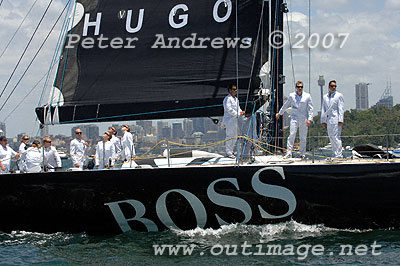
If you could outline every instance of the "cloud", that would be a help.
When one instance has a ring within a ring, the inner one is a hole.
[[[346,109],[355,108],[355,84],[362,82],[371,82],[369,93],[369,99],[370,105],[376,104],[386,87],[386,81],[391,78],[393,85],[400,83],[400,66],[398,62],[400,58],[400,32],[398,28],[400,21],[399,12],[393,9],[386,9],[381,6],[369,4],[367,8],[360,10],[354,7],[355,3],[348,1],[333,1],[338,8],[331,8],[330,4],[324,6],[324,1],[316,1],[314,5],[318,5],[318,10],[311,14],[311,32],[319,34],[320,38],[320,45],[311,51],[311,91],[315,105],[319,106],[320,96],[317,81],[319,75],[324,75],[326,80],[337,79],[339,85],[338,89],[345,95]],[[308,49],[293,49],[296,80],[300,79],[305,81],[306,92],[309,86],[308,64]],[[285,49],[284,70],[287,80],[284,90],[285,95],[294,90],[289,49]],[[307,16],[296,15],[291,24],[292,33],[303,33],[306,37],[302,44],[307,47],[308,26],[296,17],[303,18]],[[322,49],[321,42],[328,33],[332,33],[335,38],[335,44],[329,49]],[[338,37],[339,33],[349,33],[349,36],[343,48],[339,49],[337,44],[341,41]],[[296,6],[290,11],[307,10],[308,2]],[[394,102],[400,103],[400,91],[393,90]],[[293,43],[300,40],[292,37]]]
[[[292,12],[288,14],[287,18],[286,20],[286,16],[284,17],[285,21],[285,23],[287,19],[289,22],[294,22],[299,23],[300,26],[304,27],[308,27],[308,16],[302,13],[298,12]]]
[[[386,8],[400,9],[400,1],[398,0],[386,0],[385,5]]]
[[[350,1],[348,0],[319,0],[317,1],[313,1],[313,3],[311,3],[317,7],[317,8],[321,8],[325,10],[335,10],[340,9],[348,5]]]

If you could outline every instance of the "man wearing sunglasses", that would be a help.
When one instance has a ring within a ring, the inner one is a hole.
[[[72,140],[70,144],[70,153],[73,164],[75,168],[82,168],[86,160],[85,155],[86,150],[89,145],[86,141],[83,140],[83,135],[82,130],[78,128],[78,129],[75,130],[75,139]]]
[[[224,99],[223,103],[224,109],[223,124],[225,125],[226,131],[226,139],[228,139],[225,144],[226,146],[226,151],[227,157],[231,158],[235,158],[233,152],[234,144],[236,143],[239,129],[238,122],[240,116],[244,115],[245,112],[241,110],[239,105],[239,101],[237,97],[237,89],[236,85],[232,85],[228,87],[228,95]]]
[[[337,85],[335,80],[329,81],[329,92],[323,97],[323,101],[321,115],[321,122],[323,127],[327,129],[331,144],[332,148],[333,156],[337,158],[343,158],[342,151],[341,132],[344,119],[344,99],[342,94],[336,91]]]
[[[296,92],[292,92],[287,99],[283,105],[280,110],[276,115],[276,119],[278,120],[282,114],[290,108],[292,112],[291,116],[290,127],[290,133],[287,142],[287,150],[286,154],[283,158],[292,158],[292,152],[295,139],[297,133],[297,129],[299,129],[300,147],[300,155],[302,159],[305,159],[306,148],[307,134],[308,128],[311,124],[313,116],[313,107],[312,100],[310,94],[303,91],[303,86],[304,86],[302,81],[296,81]]]

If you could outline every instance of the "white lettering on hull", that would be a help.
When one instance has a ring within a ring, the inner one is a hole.
[[[276,171],[285,181],[285,175],[282,167],[266,167],[257,171],[253,176],[251,182],[253,190],[261,196],[278,199],[286,202],[288,206],[288,210],[285,214],[279,215],[273,215],[264,210],[259,204],[258,209],[262,218],[269,219],[278,219],[288,217],[295,211],[297,202],[294,194],[289,189],[280,186],[263,183],[260,179],[260,174],[265,171]],[[137,221],[142,223],[146,227],[147,231],[158,231],[158,227],[154,221],[144,217],[147,208],[139,201],[131,199],[104,204],[110,208],[110,209],[122,232],[126,232],[132,230],[128,221]],[[202,202],[192,193],[181,189],[173,189],[165,192],[157,198],[156,207],[156,212],[159,219],[165,226],[180,229],[172,219],[168,211],[166,200],[168,195],[172,193],[177,193],[184,197],[190,205],[195,215],[196,221],[195,227],[204,228],[207,222],[207,212]],[[244,214],[244,218],[242,224],[248,223],[252,217],[252,210],[247,201],[241,198],[227,195],[220,194],[215,191],[215,185],[220,182],[228,182],[234,185],[235,188],[240,191],[240,189],[236,178],[222,178],[212,182],[207,189],[207,195],[209,200],[216,205],[239,210]],[[120,207],[123,203],[131,205],[135,211],[135,216],[131,218],[125,217]],[[227,224],[230,222],[224,220],[217,214],[214,215],[220,225]]]

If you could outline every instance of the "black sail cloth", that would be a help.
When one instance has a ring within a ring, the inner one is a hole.
[[[252,100],[254,92],[259,86],[259,80],[256,76],[267,55],[266,42],[261,39],[266,36],[268,7],[268,2],[250,0],[227,1],[135,1],[121,0],[107,1],[103,0],[91,1],[81,0],[77,2],[84,8],[83,17],[69,33],[64,46],[55,81],[55,87],[61,90],[63,102],[59,106],[57,122],[63,123],[170,118],[215,116],[223,114],[222,102],[227,93],[226,87],[239,81],[240,94],[239,98],[243,104],[247,99]],[[46,108],[40,107],[35,110],[41,122],[45,121]],[[51,110],[54,114],[54,107],[59,104],[53,103]],[[142,22],[140,28],[139,17],[142,12]],[[85,26],[85,19],[90,23]],[[83,34],[86,27],[87,35]],[[247,89],[250,85],[249,96]],[[130,23],[126,22],[131,17]]]

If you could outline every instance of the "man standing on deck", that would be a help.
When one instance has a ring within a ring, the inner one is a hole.
[[[342,151],[341,132],[343,124],[344,118],[344,102],[343,95],[335,90],[337,87],[335,79],[329,82],[329,92],[323,97],[323,101],[321,113],[321,122],[323,127],[327,128],[329,137],[331,144],[334,157],[339,158],[343,158]]]
[[[300,148],[300,155],[302,159],[305,159],[307,136],[308,127],[310,127],[313,116],[313,106],[311,97],[309,93],[303,92],[303,81],[296,81],[296,92],[292,92],[279,111],[276,115],[276,119],[279,119],[284,113],[287,109],[291,108],[293,112],[291,116],[290,129],[290,133],[287,142],[287,150],[286,154],[283,158],[292,158],[292,153],[293,147],[298,128],[299,128]]]
[[[239,102],[238,98],[236,97],[237,93],[237,89],[236,85],[232,85],[228,87],[228,92],[229,94],[225,97],[223,102],[224,110],[223,124],[225,125],[226,131],[226,139],[230,139],[225,142],[226,149],[226,153],[229,158],[235,158],[233,151],[234,145],[237,139],[239,127],[238,124],[239,116],[243,116],[245,112],[240,109]]]
[[[11,148],[9,147],[7,143],[8,143],[7,138],[4,136],[0,136],[0,174],[7,173],[8,173],[10,166],[12,157],[14,156],[19,158],[20,156],[20,154],[16,152]]]
[[[70,152],[73,164],[75,168],[83,168],[86,159],[85,156],[86,149],[90,146],[89,145],[86,141],[83,140],[82,130],[78,128],[78,129],[75,130],[75,139],[72,140],[70,144]]]

